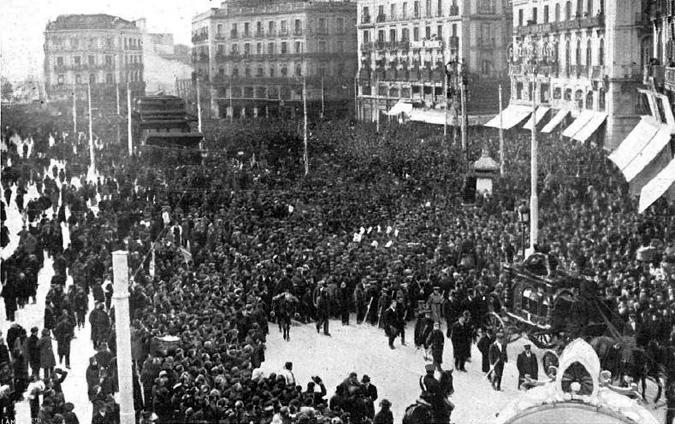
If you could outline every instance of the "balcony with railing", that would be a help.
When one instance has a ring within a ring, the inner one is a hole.
[[[317,27],[316,34],[319,35],[328,35],[329,33],[329,31],[327,27],[319,27],[318,29]]]
[[[371,16],[369,15],[362,15],[361,20],[361,24],[370,24],[371,22]]]
[[[214,37],[216,41],[217,40],[225,40],[225,34],[218,32],[220,33],[216,33]]]
[[[239,35],[237,31],[232,30],[230,33],[230,38],[233,39],[238,39]]]
[[[451,5],[449,11],[449,16],[458,16],[459,14],[459,6],[455,5]]]
[[[514,28],[514,32],[519,36],[523,36],[531,34],[547,34],[553,32],[567,31],[574,30],[592,28],[604,26],[604,15],[600,14],[593,17],[587,16],[583,17],[579,17],[566,21],[543,23],[536,24],[532,21],[528,21],[527,25]]]
[[[384,14],[379,14],[378,16],[377,14],[376,21],[378,23],[382,23],[386,21],[386,15]]]
[[[597,65],[599,66],[592,66],[591,77],[591,78],[595,80],[599,80],[603,78],[605,74],[605,68],[606,67],[602,66]]]
[[[226,62],[227,58],[226,60],[227,56],[223,53],[220,52],[215,55],[215,60],[217,63],[221,63]]]
[[[294,36],[301,36],[303,35],[303,31],[302,29],[298,29],[296,28],[293,33]]]
[[[198,57],[198,62],[204,63],[208,63],[209,59],[209,56],[205,54],[200,54]]]
[[[588,76],[588,67],[585,65],[577,65],[577,78],[587,78]]]
[[[279,36],[284,37],[288,36],[289,34],[289,30],[287,29],[281,29],[279,32]]]
[[[361,44],[361,49],[360,47],[361,52],[366,53],[372,52],[374,49],[374,43],[372,42],[365,42]]]
[[[261,30],[255,32],[254,35],[257,38],[261,38],[265,37],[265,32]]]
[[[208,37],[208,32],[204,32],[200,33],[194,33],[192,36],[191,41],[194,43],[200,42],[208,40],[209,36]]]
[[[675,91],[675,67],[665,67],[664,76],[664,84],[665,88],[671,91]]]

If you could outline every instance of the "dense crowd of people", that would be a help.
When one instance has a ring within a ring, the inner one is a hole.
[[[506,174],[496,180],[493,195],[479,196],[473,208],[462,206],[462,184],[471,158],[476,160],[482,147],[495,154],[497,142],[490,130],[471,129],[472,149],[466,154],[442,141],[433,130],[410,126],[391,126],[376,136],[373,126],[327,121],[314,125],[310,139],[310,175],[304,178],[300,140],[293,122],[214,124],[204,130],[208,134],[202,167],[179,161],[169,149],[151,167],[144,158],[126,158],[123,145],[102,143],[96,153],[96,176],[87,178],[86,140],[64,135],[58,120],[40,122],[21,114],[9,115],[2,136],[8,162],[3,162],[3,211],[10,207],[12,189],[25,220],[17,251],[2,263],[2,295],[10,322],[15,311],[36,297],[37,275],[44,262],[43,251],[53,259],[55,273],[46,299],[43,338],[56,338],[58,359],[69,366],[69,347],[74,328],[91,323],[91,339],[97,351],[87,370],[87,386],[96,424],[118,421],[112,284],[112,252],[120,249],[129,251],[134,399],[141,422],[299,422],[390,422],[389,401],[381,400],[382,411],[376,415],[368,379],[350,375],[330,399],[318,376],[304,388],[283,375],[253,376],[265,359],[265,342],[272,319],[290,341],[292,320],[315,323],[317,331],[330,336],[329,318],[338,318],[347,325],[353,312],[357,321],[383,326],[392,349],[398,336],[404,344],[406,324],[424,314],[430,326],[424,337],[415,330],[414,344],[429,347],[435,369],[442,370],[443,336],[452,341],[456,369],[463,370],[481,328],[481,319],[490,308],[505,306],[511,284],[501,264],[520,260],[524,248],[516,210],[527,197],[528,152],[526,135],[508,134]],[[640,216],[619,174],[607,161],[603,149],[546,138],[541,144],[540,250],[557,258],[560,267],[593,278],[604,301],[614,313],[613,325],[632,330],[640,345],[654,339],[665,346],[674,343],[675,295],[666,249],[672,249],[674,208],[662,200]],[[33,368],[36,359],[20,338],[11,341],[1,384],[10,380],[14,401],[21,397],[30,380],[26,372],[29,363],[35,380],[44,382],[43,401],[35,412],[46,422],[65,423],[69,408],[55,389],[67,373],[55,369],[54,354],[39,363],[43,378]],[[663,257],[637,258],[639,249],[662,252]],[[71,242],[64,247],[61,226],[67,226]],[[64,161],[66,166],[49,169],[49,159]],[[22,146],[29,136],[33,140],[29,156]],[[9,244],[9,233],[3,222],[3,245]],[[88,312],[88,297],[93,296],[96,307]],[[37,193],[25,206],[22,196]]]

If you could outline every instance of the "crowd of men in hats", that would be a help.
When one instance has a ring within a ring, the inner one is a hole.
[[[222,124],[206,133],[227,133],[230,153],[242,147],[242,155],[228,155],[218,143],[207,139],[210,150],[202,166],[178,166],[168,151],[165,163],[150,166],[142,159],[125,157],[124,146],[107,143],[96,152],[98,180],[86,181],[86,144],[63,136],[60,122],[8,116],[14,127],[3,129],[3,139],[13,165],[3,171],[4,208],[9,207],[9,188],[24,193],[35,187],[40,197],[27,203],[26,225],[16,252],[3,265],[3,297],[6,304],[21,306],[33,297],[44,251],[54,259],[56,276],[45,309],[45,331],[59,333],[57,352],[67,360],[67,343],[73,327],[83,324],[88,295],[95,297],[97,307],[89,314],[93,346],[114,356],[114,310],[110,309],[111,251],[129,250],[132,335],[135,383],[134,398],[143,420],[156,415],[160,422],[265,421],[281,414],[281,422],[326,422],[345,414],[276,376],[250,378],[264,360],[269,317],[280,321],[290,341],[289,319],[315,323],[317,332],[330,335],[329,318],[336,317],[349,324],[349,312],[356,312],[356,321],[382,326],[392,348],[398,335],[405,344],[405,324],[415,317],[420,300],[428,307],[431,330],[415,330],[415,344],[430,346],[435,370],[442,367],[441,321],[445,320],[446,335],[452,342],[456,370],[464,370],[479,321],[495,298],[503,302],[510,283],[499,267],[521,249],[515,206],[528,195],[522,182],[529,162],[517,136],[507,145],[508,173],[496,182],[494,196],[479,197],[475,208],[462,208],[459,192],[466,164],[460,152],[405,126],[385,135],[384,146],[368,126],[349,126],[342,122],[324,122],[313,129],[311,174],[302,178],[301,143],[292,122]],[[641,330],[665,345],[671,342],[675,300],[672,278],[657,257],[646,263],[634,259],[639,247],[671,239],[673,207],[659,201],[647,214],[638,215],[617,173],[606,164],[601,150],[543,139],[541,152],[545,176],[541,192],[542,250],[552,252],[566,269],[594,276],[605,300],[621,318],[636,312]],[[115,389],[115,362],[104,352],[91,365],[90,393],[97,423],[114,422],[116,406],[108,401]],[[502,334],[485,349],[493,387],[499,391],[504,363],[508,361]],[[34,140],[34,154],[25,159],[10,140],[15,131]],[[46,169],[49,157],[68,161],[65,170]],[[70,245],[64,250],[60,224],[69,225]],[[43,413],[45,400],[39,412],[57,423],[55,408]],[[63,290],[66,275],[72,276],[74,289]],[[162,346],[164,336],[176,337],[176,345]],[[73,176],[80,176],[80,187],[68,183]],[[99,207],[96,215],[88,205]]]

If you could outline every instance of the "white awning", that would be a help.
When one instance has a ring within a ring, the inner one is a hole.
[[[648,142],[641,151],[633,151],[634,158],[622,171],[627,181],[630,182],[658,156],[666,145],[671,141],[671,132],[670,127],[664,124],[661,124],[659,129],[653,137]]]
[[[585,126],[594,116],[594,112],[587,110],[583,110],[577,119],[569,126],[565,129],[562,135],[566,137],[571,138]]]
[[[600,127],[607,117],[607,114],[603,112],[593,112],[593,116],[586,125],[583,126],[572,138],[578,141],[583,142],[590,138],[595,131]]]
[[[551,133],[557,126],[561,124],[565,117],[569,114],[569,110],[561,109],[556,114],[543,128],[541,132],[544,133]]]
[[[430,109],[412,108],[408,114],[411,121],[423,122],[432,124],[443,125],[446,119],[446,114],[444,109]],[[449,112],[447,115],[447,124],[451,126],[455,124],[455,117]]]
[[[397,116],[402,113],[408,114],[412,111],[413,107],[414,106],[410,103],[405,102],[401,100],[399,100],[386,114],[386,115],[391,116]]]
[[[536,120],[535,125],[539,123],[550,109],[549,107],[544,106],[540,106],[536,108],[535,116],[531,115],[527,122],[523,125],[523,128],[530,130],[532,129],[533,121],[534,120]]]
[[[531,114],[531,107],[510,104],[507,108],[502,111],[501,116],[501,128],[506,129],[511,129],[526,118]],[[483,126],[487,127],[500,128],[500,114],[497,115]]]
[[[639,203],[639,212],[642,213],[666,192],[675,182],[675,158],[670,163],[642,188]]]
[[[655,119],[650,116],[642,116],[640,121],[617,148],[616,150],[609,155],[609,159],[621,170],[627,167],[634,158],[637,152],[641,152],[649,142],[656,134],[659,130],[659,126]]]

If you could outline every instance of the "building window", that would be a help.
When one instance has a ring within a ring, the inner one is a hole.
[[[587,66],[591,66],[592,64],[592,52],[591,39],[587,40],[586,53],[586,64]]]
[[[592,16],[593,12],[593,0],[587,0],[587,12],[589,16]]]
[[[523,26],[524,14],[523,9],[519,9],[518,12],[518,26],[521,27]]]
[[[420,16],[420,8],[419,1],[415,1],[414,4],[413,17],[415,18],[419,18]]]
[[[295,67],[295,75],[298,76],[302,76],[302,66],[298,64]]]
[[[251,75],[251,69],[248,67],[246,67],[245,70],[245,77],[250,77]]]
[[[324,53],[327,52],[327,48],[326,41],[324,40],[319,40],[318,45],[319,52],[320,52]]]
[[[64,66],[64,58],[62,57],[57,57],[56,63],[57,61],[57,66],[62,67],[60,66]]]
[[[402,35],[401,40],[404,41],[410,41],[409,36],[409,29],[407,28],[403,28],[402,31]]]
[[[439,40],[440,38],[442,41],[443,37],[443,27],[442,25],[438,25],[437,27],[437,31],[436,36],[437,36]]]
[[[76,74],[75,76],[75,80],[76,84],[80,84],[82,83],[81,80],[81,76],[80,74]]]
[[[547,5],[545,5],[543,9],[543,23],[548,23],[549,21],[549,6]]]
[[[439,17],[443,16],[442,0],[438,0],[437,3],[437,14],[435,14]]]
[[[70,39],[71,49],[78,49],[79,47],[79,40],[76,38],[72,38]]]
[[[401,10],[402,14],[402,19],[406,19],[407,17],[407,2],[404,2],[403,1]]]
[[[275,45],[273,42],[269,42],[271,43],[268,43],[268,54],[273,54],[275,53],[274,49]]]
[[[431,17],[432,15],[432,4],[431,0],[426,0],[425,9],[426,17]]]
[[[283,34],[286,34],[287,32],[287,22],[286,20],[282,20],[280,25],[280,29]]]
[[[257,43],[256,46],[256,54],[260,55],[261,53],[262,55],[262,43]]]
[[[600,66],[604,66],[604,39],[600,39],[599,43],[598,56],[598,65]]]
[[[79,67],[80,65],[81,67],[81,60],[80,56],[76,56],[72,59],[74,59],[74,65]]]
[[[419,41],[419,27],[414,27],[413,30],[413,41]]]
[[[112,65],[113,63],[113,57],[109,55],[106,55],[105,57],[105,61],[106,65]]]
[[[324,34],[328,32],[328,31],[325,18],[319,18],[318,21],[318,29],[319,33],[323,33]]]
[[[430,40],[431,38],[431,28],[430,26],[426,26],[425,29],[425,38],[426,40]]]
[[[580,40],[577,40],[575,55],[575,63],[576,65],[580,65],[581,63],[581,44]]]
[[[272,65],[269,69],[269,76],[273,78],[274,76],[275,78],[275,69]]]
[[[391,4],[390,7],[390,15],[389,19],[391,20],[395,20],[396,18],[396,6],[395,4]]]
[[[89,55],[88,58],[88,64],[91,65],[95,65],[95,56],[91,55]]]
[[[89,81],[91,84],[95,84],[96,82],[96,75],[92,73],[92,74],[89,75]]]
[[[256,36],[261,36],[263,35],[262,22],[257,22],[256,25]]]
[[[250,45],[249,43],[245,43],[244,46],[244,53],[245,55],[249,55],[250,53]]]
[[[338,33],[341,34],[345,32],[344,19],[345,18],[338,17],[336,20],[336,28]]]
[[[111,73],[107,73],[106,76],[106,83],[108,84],[112,84],[113,82],[113,75]]]
[[[554,12],[554,20],[555,22],[559,22],[560,20],[560,4],[556,3],[555,5]]]
[[[395,43],[397,40],[397,33],[396,29],[392,28],[391,30],[390,28],[389,40],[390,42]]]
[[[522,82],[518,82],[516,85],[516,98],[519,100],[523,99],[523,89],[524,87]]]
[[[288,52],[287,46],[287,42],[282,42],[281,45],[281,54],[287,54]]]
[[[257,68],[257,72],[256,76],[259,77],[263,77],[264,74],[263,67],[261,66]]]
[[[565,5],[565,20],[569,21],[572,17],[572,6],[571,1],[568,0]]]
[[[337,76],[339,77],[343,77],[345,72],[345,66],[344,62],[339,62],[337,68]]]
[[[600,111],[604,111],[605,109],[605,100],[606,102],[605,95],[605,91],[602,89],[600,89],[599,94],[598,101],[599,103],[598,108]]]
[[[364,30],[363,33],[363,39],[364,43],[369,43],[370,41],[369,32],[368,30]]]
[[[114,48],[114,42],[113,38],[106,38],[106,48]]]
[[[287,66],[286,68],[285,66],[281,68],[281,73],[282,77],[286,77],[288,74]]]
[[[275,22],[273,21],[269,21],[268,24],[268,35],[275,35]]]
[[[338,41],[337,42],[337,53],[344,53],[344,41],[340,40]]]
[[[300,19],[296,19],[295,21],[294,28],[295,34],[298,35],[302,34],[302,23]]]
[[[222,24],[218,24],[217,27],[217,36],[220,37],[222,33],[223,26]]]
[[[577,17],[581,17],[583,14],[583,0],[577,0],[577,9],[576,13]]]
[[[303,49],[302,42],[296,41],[295,44],[295,52],[296,54],[300,54],[303,53]]]
[[[383,43],[385,40],[385,34],[384,30],[378,30],[378,42]]]
[[[57,79],[58,86],[59,85],[63,85],[65,80],[64,74],[58,74]]]
[[[244,36],[246,37],[250,36],[250,23],[246,22],[245,24],[244,22]]]
[[[235,66],[232,70],[232,76],[234,77],[238,77],[239,75],[239,69],[236,67]]]
[[[532,10],[532,15],[531,20],[533,24],[537,24],[538,14],[538,9],[537,7],[533,7]]]

